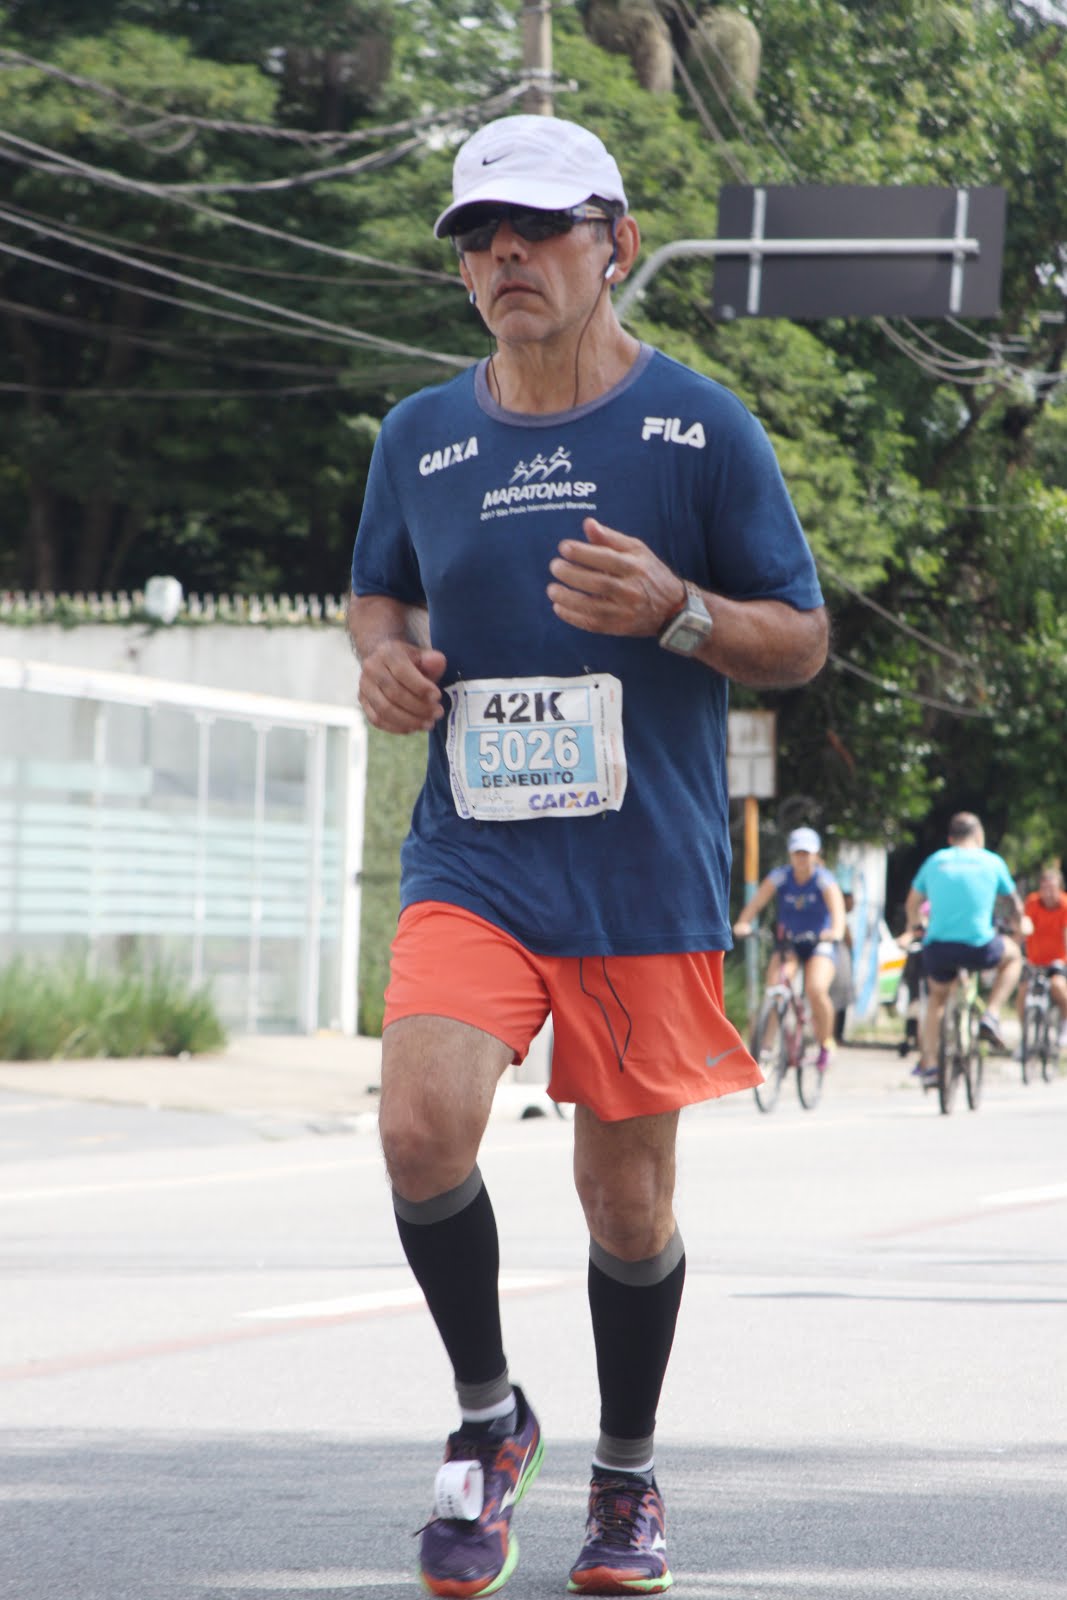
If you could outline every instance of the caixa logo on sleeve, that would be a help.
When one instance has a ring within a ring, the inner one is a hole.
[[[681,419],[674,417],[665,417],[646,416],[643,420],[641,440],[646,441],[658,436],[665,441],[702,449],[707,444],[702,422],[696,421],[683,431]]]
[[[465,441],[455,442],[421,455],[418,466],[420,475],[427,476],[469,459],[478,455],[478,442],[476,436],[471,436]]]

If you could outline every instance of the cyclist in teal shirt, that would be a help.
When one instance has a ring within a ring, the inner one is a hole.
[[[1019,930],[1028,933],[1028,922],[1011,873],[1001,856],[985,848],[983,826],[975,813],[963,812],[953,815],[948,828],[948,846],[925,859],[909,890],[906,906],[907,926],[917,925],[923,900],[929,900],[929,919],[923,942],[922,969],[929,988],[921,1032],[919,1076],[935,1075],[941,1019],[950,988],[960,966],[972,972],[994,971],[992,987],[980,1025],[983,1036],[1006,1051],[999,1023],[999,1011],[1015,989],[1022,969],[1022,953],[1015,939],[996,931],[993,911],[1000,895],[1011,900]]]

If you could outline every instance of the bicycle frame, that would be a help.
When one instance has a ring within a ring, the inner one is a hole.
[[[803,967],[798,963],[788,978],[781,978],[765,990],[753,1034],[752,1051],[764,1075],[765,1082],[754,1090],[755,1098],[761,1111],[770,1111],[776,1104],[784,1077],[791,1068],[795,1071],[799,1099],[804,1109],[813,1109],[821,1095],[822,1075],[814,1064],[818,1047],[812,1030],[810,1009],[804,986]]]
[[[1035,1074],[1037,1061],[1040,1061],[1042,1074],[1046,1081],[1051,1081],[1058,1068],[1060,1014],[1051,992],[1052,973],[1048,967],[1026,967],[1027,986],[1022,1018],[1021,1057],[1022,1082],[1027,1085]]]
[[[951,1111],[960,1080],[964,1080],[969,1108],[977,1110],[984,1072],[985,1047],[980,1038],[979,1025],[982,1009],[978,974],[961,967],[957,971],[948,994],[941,1020],[938,1056],[938,1086],[940,1111],[947,1116]]]

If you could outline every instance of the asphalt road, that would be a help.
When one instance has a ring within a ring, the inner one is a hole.
[[[425,1518],[441,1442],[455,1420],[445,1359],[398,1250],[375,1138],[363,1130],[269,1132],[253,1116],[78,1102],[0,1090],[0,1262],[0,1595],[6,1600],[262,1600],[309,1596],[415,1595],[413,1532]],[[867,1070],[846,1050],[822,1106],[806,1115],[791,1096],[763,1118],[746,1095],[686,1113],[681,1134],[678,1209],[689,1260],[685,1302],[659,1421],[658,1464],[678,1591],[699,1600],[1050,1599],[1067,1596],[1067,1082],[1024,1088],[1003,1062],[979,1111],[945,1117],[885,1058]],[[544,1472],[515,1517],[523,1558],[505,1593],[519,1600],[562,1593],[580,1538],[596,1410],[585,1289],[586,1242],[570,1179],[570,1125],[554,1116],[492,1123],[481,1161],[501,1226],[505,1331],[513,1373],[540,1412],[547,1444]]]

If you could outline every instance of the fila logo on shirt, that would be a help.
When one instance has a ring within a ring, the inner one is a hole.
[[[469,459],[478,455],[478,444],[476,436],[470,436],[466,441],[451,443],[440,449],[436,449],[421,456],[419,463],[420,475],[427,476]]]
[[[681,419],[674,417],[664,417],[647,416],[643,419],[642,440],[647,441],[657,436],[666,441],[698,448],[704,448],[706,444],[705,433],[701,422],[696,421],[683,433]]]

